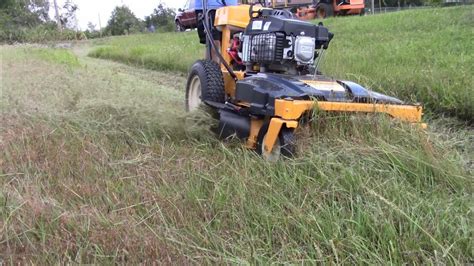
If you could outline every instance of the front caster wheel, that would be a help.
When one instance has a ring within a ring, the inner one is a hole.
[[[279,160],[282,155],[288,158],[295,156],[296,152],[296,143],[295,139],[294,130],[284,127],[282,127],[273,147],[271,151],[266,151],[264,147],[264,143],[267,133],[269,125],[267,124],[262,127],[258,134],[257,151],[264,159],[270,162],[275,162]]]

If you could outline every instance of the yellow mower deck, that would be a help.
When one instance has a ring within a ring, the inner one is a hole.
[[[268,131],[264,143],[264,148],[267,152],[271,151],[282,126],[284,125],[288,128],[297,128],[299,123],[298,120],[307,112],[315,109],[318,110],[330,112],[346,112],[369,113],[383,113],[402,121],[418,124],[423,128],[427,128],[427,124],[421,123],[422,113],[422,106],[406,105],[395,105],[383,104],[361,103],[332,102],[316,101],[303,101],[297,100],[293,101],[289,100],[275,100],[275,117],[271,119]],[[248,146],[253,145],[253,141],[249,137]]]

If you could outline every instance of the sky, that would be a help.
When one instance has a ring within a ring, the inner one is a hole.
[[[148,0],[73,0],[73,3],[77,4],[79,8],[77,12],[78,25],[81,30],[87,29],[87,24],[91,22],[96,25],[97,30],[99,27],[99,13],[100,16],[102,27],[105,27],[113,9],[118,5],[122,5],[123,4],[129,7],[137,17],[143,19],[145,16],[150,15],[157,6],[162,3],[168,7],[175,8],[182,8],[185,4],[186,0],[164,0],[160,1]],[[57,0],[58,5],[62,6],[65,1],[63,0]],[[51,12],[53,12],[55,8],[51,8]],[[53,14],[50,16],[54,18]]]

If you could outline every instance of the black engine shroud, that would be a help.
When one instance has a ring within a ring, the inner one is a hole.
[[[350,81],[334,80],[323,76],[319,76],[315,79],[311,76],[293,76],[277,74],[263,73],[258,73],[238,81],[237,83],[235,96],[231,102],[244,102],[248,104],[248,108],[242,109],[234,109],[232,104],[226,104],[219,110],[220,116],[220,121],[218,129],[219,134],[223,139],[235,135],[239,138],[244,139],[250,135],[250,116],[271,117],[275,115],[275,100],[279,99],[294,100],[311,100],[337,102],[368,103],[391,104],[399,105],[405,103],[398,99],[366,89],[358,84]],[[322,86],[320,90],[317,86],[310,86],[313,83],[329,84],[338,90],[331,90]]]
[[[259,64],[259,72],[269,72],[293,74],[310,73],[309,66],[312,65],[318,54],[316,50],[321,48],[326,49],[333,36],[326,27],[295,19],[285,11],[277,10],[262,9],[258,12],[258,16],[252,18],[242,35],[242,45],[241,49],[243,62],[247,65],[247,70],[252,71],[254,64]]]
[[[282,33],[286,36],[303,36],[315,38],[317,49],[321,47],[327,48],[331,39],[332,39],[333,35],[327,28],[321,25],[317,25],[304,21],[293,18],[285,12],[281,10],[262,9],[258,17],[252,18],[249,24],[245,30],[243,35],[249,35],[251,36],[260,34],[277,32]]]
[[[404,104],[401,100],[369,90],[356,83],[349,81],[343,81],[330,79],[323,76],[318,76],[314,82],[326,83],[332,85],[340,86],[341,90],[319,89],[308,84],[308,80],[312,82],[313,76],[292,76],[276,74],[259,73],[255,75],[251,76],[237,82],[235,100],[250,103],[250,112],[257,115],[274,115],[274,104],[276,99],[307,100],[312,100],[338,102],[369,103],[400,104]]]

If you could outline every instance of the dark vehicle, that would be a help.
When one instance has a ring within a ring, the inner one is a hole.
[[[194,0],[188,0],[186,3],[184,8],[182,8],[178,9],[178,13],[176,14],[175,19],[176,31],[184,31],[187,29],[192,29],[197,27],[197,19],[195,11],[195,5]]]

